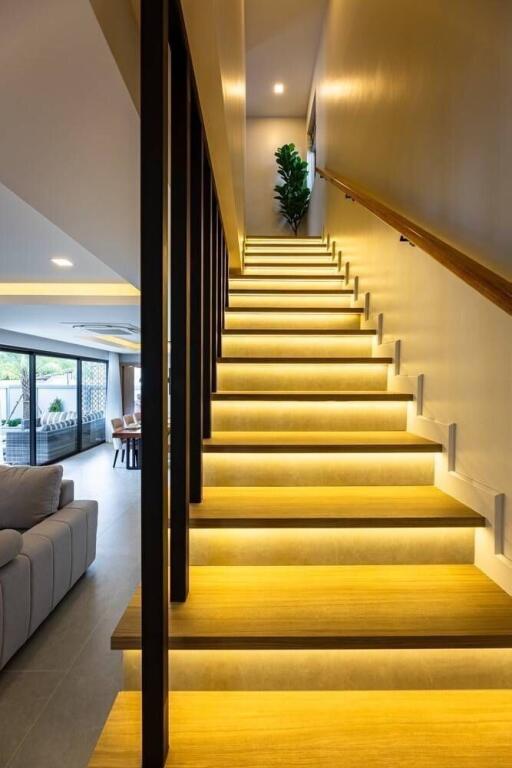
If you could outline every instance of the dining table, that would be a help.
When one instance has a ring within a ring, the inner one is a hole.
[[[129,470],[136,470],[141,468],[142,458],[141,446],[142,436],[142,423],[127,426],[117,429],[112,433],[112,437],[121,439],[126,445],[126,468]]]

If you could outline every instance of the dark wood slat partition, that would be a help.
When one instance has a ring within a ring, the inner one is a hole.
[[[189,462],[190,424],[189,418],[190,410],[190,111],[191,107],[190,80],[188,53],[184,40],[181,12],[178,2],[171,2],[169,37],[171,56],[171,138],[170,144],[171,168],[170,242],[171,246],[170,273],[171,297],[171,513],[170,561],[171,565],[171,601],[186,601],[188,593],[189,534],[188,529],[190,474]]]
[[[203,428],[203,241],[204,234],[203,221],[203,135],[200,115],[195,92],[192,96],[190,135],[191,152],[190,169],[190,227],[191,261],[190,365],[190,502],[199,503],[202,499],[202,450]]]
[[[141,479],[142,534],[141,541],[142,587],[144,598],[142,605],[142,768],[154,768],[165,764],[168,751],[168,658],[167,643],[168,619],[168,421],[168,164],[168,0],[143,0],[141,8],[141,327],[143,384],[142,393],[142,407],[144,415],[144,461]]]
[[[203,146],[203,280],[204,291],[203,296],[203,321],[204,325],[203,336],[203,436],[206,438],[211,436],[211,404],[212,382],[212,349],[211,326],[212,298],[212,184],[211,173],[205,147]]]

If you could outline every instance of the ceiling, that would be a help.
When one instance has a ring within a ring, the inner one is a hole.
[[[81,282],[124,282],[117,274],[77,242],[0,183],[0,278],[2,282]],[[55,257],[64,257],[73,261],[73,267],[64,269],[56,267],[50,260]]]
[[[1,0],[0,49],[0,97],[1,111],[0,182],[118,275],[136,285],[139,280],[139,117],[89,0],[27,0]],[[34,262],[34,279],[38,279],[37,266]]]
[[[247,117],[304,117],[306,114],[317,53],[320,41],[327,0],[245,0],[246,27]],[[276,96],[271,88],[275,82],[283,82],[285,86],[284,95]]]
[[[131,346],[140,342],[139,324],[139,307],[135,305],[62,304],[47,304],[23,303],[17,304],[14,312],[11,304],[0,304],[0,339],[2,329],[96,349],[132,354],[137,353],[138,349]],[[102,329],[107,336],[117,336],[118,341],[101,339],[98,333],[93,330],[74,328],[74,325],[99,323],[116,326],[111,334],[108,328]],[[137,329],[132,333],[118,335],[118,324],[131,326]],[[129,341],[130,345],[126,345],[123,340]]]

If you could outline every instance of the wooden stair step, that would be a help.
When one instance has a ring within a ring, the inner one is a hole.
[[[290,295],[311,295],[315,296],[320,295],[354,295],[354,289],[345,289],[337,288],[327,289],[279,288],[256,288],[258,289],[250,288],[242,289],[230,288],[229,293],[230,296],[241,296],[249,294],[264,295],[280,295],[285,296]]]
[[[364,314],[364,308],[360,307],[321,308],[279,307],[243,307],[235,308],[229,307],[224,310],[228,313],[246,312],[271,314],[280,313],[289,313],[315,315],[321,314],[326,315],[338,314],[359,315]]]
[[[277,261],[269,263],[267,262],[259,263],[249,262],[244,265],[248,268],[258,267],[259,268],[265,268],[270,267],[275,268],[282,267],[305,268],[312,267],[316,268],[325,267],[330,269],[337,268],[338,264],[334,261],[329,262],[323,261],[316,261],[303,262]]]
[[[304,649],[487,648],[512,647],[512,598],[474,565],[317,565],[297,566],[282,565],[278,566],[192,566],[190,570],[190,592],[186,603],[172,604],[169,609],[169,649]],[[134,594],[112,637],[112,649],[141,649],[141,591],[139,587]]]
[[[254,356],[250,357],[224,357],[218,358],[217,362],[224,364],[286,364],[290,365],[299,364],[336,364],[341,365],[345,364],[350,365],[354,364],[361,365],[384,365],[393,363],[393,357],[348,356],[330,357],[257,357]]]
[[[511,764],[512,740],[512,691],[507,690],[424,691],[239,691],[175,692],[170,695],[169,712],[173,746],[165,766],[176,768],[319,768],[397,768],[402,765],[420,768],[504,768]],[[123,692],[117,696],[98,743],[89,763],[89,768],[141,768],[141,693]]]
[[[334,272],[332,274],[326,275],[318,274],[314,273],[310,275],[306,273],[290,273],[280,274],[276,273],[264,274],[234,274],[230,275],[230,279],[239,280],[246,280],[250,281],[255,280],[284,280],[288,281],[293,280],[310,282],[311,281],[332,281],[334,280],[341,281],[345,280],[345,275]]]
[[[228,391],[212,393],[211,397],[212,401],[239,401],[243,402],[260,401],[275,401],[320,402],[328,401],[340,402],[408,402],[414,399],[412,394],[383,391],[339,392],[275,391]]]
[[[485,519],[480,515],[433,486],[348,486],[344,487],[209,487],[203,488],[203,503],[191,505],[190,522],[192,528],[272,528],[307,527],[350,528],[485,527]]]
[[[338,329],[334,330],[310,329],[258,329],[251,328],[249,329],[224,329],[221,334],[232,336],[240,336],[255,335],[264,337],[279,336],[316,336],[320,338],[326,336],[330,337],[359,336],[374,336],[378,334],[377,329]]]
[[[203,441],[203,453],[302,453],[306,452],[323,453],[421,453],[442,452],[442,444],[405,432],[394,431],[364,432],[259,432],[234,431],[230,432],[214,432],[212,437]]]

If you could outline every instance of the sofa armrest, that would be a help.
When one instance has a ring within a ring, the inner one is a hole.
[[[60,493],[59,502],[58,508],[61,509],[69,504],[74,501],[74,484],[73,480],[63,479],[61,485]]]
[[[0,532],[0,568],[12,561],[20,554],[23,544],[23,539],[21,534],[14,530],[6,529],[1,531]]]

